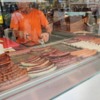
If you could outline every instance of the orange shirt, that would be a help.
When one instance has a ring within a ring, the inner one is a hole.
[[[10,26],[10,28],[19,30],[20,31],[24,32],[24,35],[28,33],[29,35],[30,40],[34,42],[34,43],[38,43],[38,38],[39,40],[42,30],[42,26],[45,27],[49,26],[48,25],[48,22],[45,16],[41,11],[36,9],[32,9],[32,11],[28,14],[24,14],[18,11],[14,12],[12,15]],[[18,34],[18,38],[17,42],[19,42],[19,43],[23,41],[24,40],[20,38]]]

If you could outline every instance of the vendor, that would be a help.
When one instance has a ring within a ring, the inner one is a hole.
[[[18,2],[17,5],[19,10],[13,13],[11,19],[10,27],[13,31],[14,34],[16,38],[16,42],[19,43],[25,43],[29,41],[31,41],[35,43],[33,44],[38,44],[40,39],[43,39],[44,42],[47,42],[49,40],[49,36],[51,33],[52,29],[51,29],[47,20],[43,13],[44,12],[42,12],[39,10],[32,8],[30,8],[30,3],[28,2]],[[42,27],[46,29],[46,31],[44,32],[42,32]]]

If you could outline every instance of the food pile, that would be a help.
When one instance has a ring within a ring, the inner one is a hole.
[[[33,54],[33,56],[20,63],[22,67],[27,69],[28,73],[31,77],[35,77],[43,75],[49,73],[53,71],[57,68],[57,66],[49,60],[48,59],[37,56],[34,56]]]
[[[4,54],[0,54],[0,91],[6,90],[13,87],[26,81],[29,79],[27,72],[27,70],[25,69],[20,68],[19,66],[14,64],[10,59],[10,57],[6,54],[8,53],[2,53]]]
[[[40,48],[40,51],[39,50],[38,48],[39,53],[40,52],[41,52],[40,56],[43,58],[44,58],[48,59],[58,67],[62,67],[68,65],[77,61],[79,59],[75,56],[71,55],[69,51],[64,52],[66,51],[62,51],[52,47],[46,47],[43,49],[44,48]],[[35,50],[34,49],[34,51],[35,51]]]
[[[100,52],[100,38],[98,37],[90,36],[86,35],[88,36],[78,36],[68,41],[63,42],[65,43],[65,44],[79,48],[81,48],[85,49],[86,48],[92,50],[97,50],[95,51]]]

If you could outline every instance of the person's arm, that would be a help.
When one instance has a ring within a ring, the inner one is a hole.
[[[52,24],[53,23],[49,24],[45,27],[47,34],[48,32],[50,36],[51,35],[52,29]]]
[[[40,17],[41,25],[47,30],[44,32],[42,32],[41,37],[43,38],[44,42],[47,42],[49,39],[49,35],[51,35],[52,30],[52,26],[51,26],[43,13],[43,12],[40,11],[39,13]]]

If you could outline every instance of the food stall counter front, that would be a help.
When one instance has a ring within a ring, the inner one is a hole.
[[[67,98],[69,100],[85,100],[83,99],[90,100],[95,100],[93,99],[99,100],[100,98],[100,90],[99,86],[100,80],[100,73],[96,75],[85,82],[82,83],[70,90],[65,92],[61,95],[58,96],[53,99],[54,100],[65,100]]]
[[[91,57],[85,58],[87,59],[78,60],[77,62],[71,63],[70,64],[63,67],[59,67],[55,70],[47,74],[42,75],[38,77],[31,78],[28,81],[16,86],[16,87],[3,91],[0,92],[0,99],[3,100],[36,100],[46,100],[51,99],[56,96],[69,89],[77,85],[82,82],[87,80],[91,77],[92,77],[100,71],[99,63],[100,61],[100,55],[99,53]],[[49,45],[50,46],[56,47],[56,48],[64,50],[72,50],[72,51],[77,49],[78,48],[74,48],[62,43],[62,41],[58,41],[60,42],[50,43],[52,44],[46,44],[45,47]],[[23,58],[27,58],[29,54],[30,55],[32,55],[34,53],[29,53],[25,55],[21,55],[10,58],[17,63],[18,63],[17,61],[22,59]],[[36,50],[38,50],[37,48]]]

